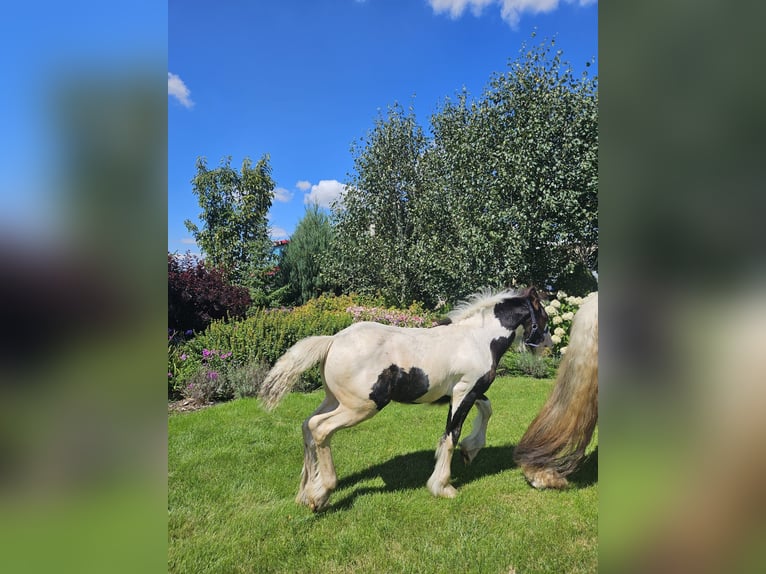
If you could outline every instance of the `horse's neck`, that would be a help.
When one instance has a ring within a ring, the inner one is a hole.
[[[495,316],[493,311],[490,309],[461,320],[458,324],[467,330],[471,331],[474,337],[483,339],[487,339],[488,342],[499,337],[509,337],[511,333],[515,332],[515,328],[510,330],[502,326],[499,320]]]

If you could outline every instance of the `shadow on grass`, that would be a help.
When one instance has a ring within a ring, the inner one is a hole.
[[[598,482],[598,445],[595,449],[584,458],[576,471],[571,474],[568,478],[571,485],[580,488],[591,486]]]
[[[435,462],[433,450],[423,450],[397,456],[392,459],[347,477],[340,478],[335,494],[324,514],[350,509],[357,498],[366,494],[426,488],[426,483],[433,470]],[[465,465],[458,450],[452,460],[452,485],[459,488],[486,476],[491,476],[517,467],[513,460],[514,445],[485,447],[470,465]],[[598,482],[598,446],[592,452],[586,456],[576,471],[568,477],[571,487],[585,488]],[[378,478],[382,479],[384,485],[353,488],[357,484]],[[353,489],[351,492],[343,493],[347,489]]]
[[[339,479],[336,495],[342,495],[342,490],[348,489],[361,482],[378,478],[382,479],[384,486],[365,487],[357,488],[342,498],[330,502],[329,512],[348,509],[352,506],[357,497],[371,493],[388,492],[426,488],[426,483],[432,472],[435,464],[435,450],[422,450],[416,452],[400,455],[383,463],[375,465],[361,472]],[[517,467],[513,461],[514,445],[483,448],[470,465],[465,465],[457,449],[452,461],[452,484],[458,488],[486,476],[490,476]]]

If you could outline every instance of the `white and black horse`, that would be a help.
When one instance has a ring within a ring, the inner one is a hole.
[[[298,342],[279,359],[264,380],[260,395],[269,411],[295,386],[301,373],[320,361],[326,395],[324,401],[303,423],[304,459],[300,488],[296,501],[316,511],[324,508],[337,482],[330,446],[331,437],[339,429],[351,427],[373,416],[392,401],[404,403],[431,403],[449,396],[450,406],[445,432],[437,444],[435,468],[426,485],[435,496],[454,497],[457,491],[450,484],[450,468],[452,455],[469,411],[475,404],[478,411],[471,434],[460,443],[461,454],[470,463],[485,444],[487,423],[492,413],[490,402],[485,393],[495,378],[498,361],[513,342],[517,328],[523,326],[525,343],[535,347],[547,338],[547,317],[536,290],[529,288],[523,291],[484,292],[473,296],[456,308],[442,325],[430,328],[403,328],[368,322],[355,323],[333,336],[310,337]]]

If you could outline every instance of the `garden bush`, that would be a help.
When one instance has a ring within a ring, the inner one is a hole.
[[[508,351],[501,359],[498,368],[498,375],[523,376],[538,378],[551,378],[555,377],[559,362],[558,358],[549,354],[541,356],[536,355],[530,352],[522,351]]]
[[[247,319],[231,322],[213,321],[206,330],[172,350],[169,356],[170,395],[181,393],[196,372],[205,369],[212,369],[228,377],[232,371],[254,363],[270,367],[291,346],[303,338],[314,335],[332,335],[351,324],[352,316],[344,310],[333,309],[334,302],[316,300],[295,309],[272,309],[252,308]],[[318,388],[321,384],[320,372],[315,367],[303,375],[301,388],[307,390]],[[239,373],[236,377],[241,381],[245,374]]]
[[[178,332],[193,331],[198,332],[203,330],[214,320],[227,318],[244,317],[251,302],[250,294],[246,288],[230,284],[223,269],[207,268],[204,262],[188,254],[183,257],[168,253],[168,328]]]
[[[186,398],[192,399],[200,403],[207,403],[256,396],[260,387],[269,369],[267,365],[257,361],[252,361],[243,365],[232,363],[226,368],[219,367],[215,368],[205,365],[197,369],[184,383],[178,394]]]

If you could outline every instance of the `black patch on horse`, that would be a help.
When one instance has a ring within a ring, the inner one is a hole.
[[[501,337],[494,339],[490,342],[490,349],[492,356],[492,364],[490,370],[479,378],[472,389],[468,392],[461,403],[457,408],[453,417],[451,407],[448,412],[445,435],[451,434],[452,438],[453,444],[457,444],[462,430],[462,426],[469,412],[476,400],[487,400],[485,394],[496,377],[496,368],[499,361],[502,356],[508,349],[514,340],[515,334],[511,333],[510,337]]]
[[[520,315],[523,315],[525,308],[523,304],[523,300],[517,297],[510,297],[496,304],[493,310],[495,316],[503,327],[509,330],[514,330],[519,323],[521,319]]]
[[[506,352],[512,343],[515,337],[515,333],[512,332],[509,337],[500,337],[492,340],[490,344],[490,349],[492,356],[492,367],[493,379],[494,377],[494,373],[499,362],[504,353]]]
[[[495,377],[495,371],[494,366],[490,371],[481,376],[476,382],[474,386],[466,395],[455,411],[454,416],[451,413],[452,408],[448,413],[447,424],[445,431],[445,436],[451,434],[452,436],[453,445],[457,445],[462,430],[462,426],[471,408],[477,399],[488,400],[484,393],[488,390]]]
[[[382,410],[390,401],[405,403],[411,403],[425,394],[429,387],[429,380],[427,375],[423,370],[413,366],[409,372],[393,364],[381,372],[368,397],[374,401],[378,410]]]

